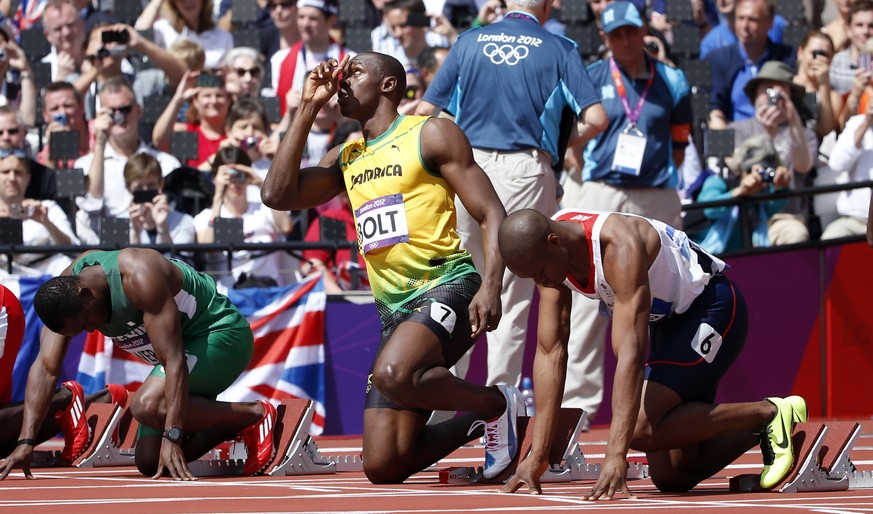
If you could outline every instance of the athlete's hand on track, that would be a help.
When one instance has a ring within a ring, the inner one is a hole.
[[[624,492],[630,500],[636,498],[630,491],[627,485],[627,475],[628,465],[626,457],[616,457],[608,456],[603,464],[601,472],[598,480],[592,488],[588,495],[583,497],[588,500],[596,500],[602,497],[609,500],[613,499],[616,493]]]
[[[31,479],[35,478],[30,471],[30,467],[33,456],[33,446],[22,444],[17,446],[13,452],[5,459],[0,467],[0,480],[4,480],[13,469],[18,468],[22,469],[26,478]]]
[[[540,479],[548,466],[545,460],[539,462],[535,459],[531,458],[527,458],[518,465],[516,472],[502,488],[500,492],[507,493],[513,493],[517,491],[525,484],[528,488],[529,494],[538,495],[542,493]]]
[[[345,69],[350,57],[346,54],[340,63],[335,59],[330,59],[319,64],[307,75],[303,88],[301,99],[301,103],[306,102],[316,105],[319,109],[329,101],[337,92],[339,88],[339,78]]]
[[[160,479],[166,469],[174,480],[181,480],[185,481],[194,480],[198,480],[193,475],[187,465],[184,454],[180,446],[163,438],[160,453],[160,459],[158,465],[157,473],[153,477],[153,479]]]

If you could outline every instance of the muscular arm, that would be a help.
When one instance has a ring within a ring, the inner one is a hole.
[[[516,474],[503,489],[504,492],[515,492],[524,482],[531,493],[541,493],[539,480],[547,467],[562,398],[565,380],[567,363],[567,347],[570,329],[571,291],[562,285],[556,288],[537,287],[540,295],[537,331],[537,347],[533,370],[535,402],[537,411],[532,443],[529,455],[519,466]]]
[[[347,55],[340,64],[333,60],[323,63],[308,75],[297,111],[285,136],[279,145],[261,189],[261,199],[265,205],[275,210],[287,211],[307,208],[327,202],[344,189],[341,171],[337,161],[341,147],[337,147],[329,151],[317,166],[301,170],[300,165],[307,138],[318,112],[337,91],[339,74],[349,60]],[[322,74],[316,73],[320,69]]]
[[[482,285],[471,305],[471,322],[473,326],[473,337],[478,337],[484,330],[496,328],[501,314],[499,297],[502,289],[502,280],[505,267],[498,249],[498,229],[506,214],[502,204],[485,172],[474,161],[470,144],[463,132],[451,121],[440,119],[429,119],[422,130],[421,143],[422,157],[431,169],[438,170],[454,190],[470,214],[480,225],[483,235],[483,253],[485,257],[485,270],[480,270],[483,280]]]
[[[626,458],[634,432],[641,402],[646,348],[648,337],[651,296],[648,279],[649,260],[644,237],[639,231],[642,224],[634,226],[623,219],[613,217],[605,222],[602,235],[604,275],[616,295],[613,313],[612,346],[617,359],[612,398],[612,415],[603,471],[589,498],[595,499],[601,496],[612,497],[614,493],[623,491],[630,494],[626,484],[627,464]],[[646,224],[645,229],[654,230]]]
[[[119,267],[122,277],[123,288],[132,306],[142,311],[144,324],[158,360],[163,364],[166,376],[165,396],[166,419],[164,428],[175,426],[182,427],[188,394],[188,373],[179,311],[174,298],[176,293],[181,286],[181,278],[174,275],[175,267],[157,252],[139,249],[126,249],[119,254]]]

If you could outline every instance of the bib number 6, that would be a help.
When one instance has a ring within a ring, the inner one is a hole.
[[[711,326],[705,323],[700,325],[696,333],[691,342],[692,349],[703,358],[707,362],[712,364],[722,344],[722,336]]]

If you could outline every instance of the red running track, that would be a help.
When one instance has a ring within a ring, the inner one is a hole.
[[[630,486],[637,499],[590,502],[581,500],[581,495],[591,487],[591,481],[544,485],[544,495],[500,494],[495,486],[439,485],[437,472],[419,473],[402,485],[371,485],[361,473],[350,472],[316,476],[201,479],[195,482],[176,482],[166,479],[156,481],[141,476],[133,468],[108,468],[90,469],[58,468],[34,470],[38,480],[28,481],[17,471],[0,484],[0,512],[33,513],[51,512],[78,513],[111,512],[115,514],[140,513],[202,512],[219,513],[241,512],[446,513],[573,511],[599,510],[618,513],[660,510],[680,510],[684,512],[752,513],[771,512],[873,513],[873,489],[828,493],[783,494],[779,493],[731,493],[728,489],[728,477],[745,473],[758,473],[761,468],[761,454],[754,450],[688,494],[660,494],[649,480],[632,481]],[[865,432],[856,445],[851,458],[860,469],[873,469],[873,422],[863,422]],[[605,449],[606,429],[596,428],[582,435],[582,448],[590,462],[599,462]],[[360,438],[325,438],[317,441],[323,454],[353,454],[359,452]],[[482,447],[463,447],[441,462],[440,466],[482,465]]]

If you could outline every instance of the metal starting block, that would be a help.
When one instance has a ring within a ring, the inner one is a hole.
[[[86,412],[87,422],[91,425],[92,433],[92,439],[90,445],[82,455],[73,461],[74,466],[82,468],[97,467],[126,466],[135,465],[133,449],[120,449],[113,439],[120,436],[116,430],[121,425],[122,419],[126,415],[133,421],[132,413],[115,404],[91,403]],[[128,421],[128,432],[133,422]],[[134,437],[136,432],[135,427],[133,431]]]
[[[562,408],[559,413],[556,432],[550,455],[550,465],[541,478],[541,482],[546,483],[566,482],[581,480],[597,480],[602,467],[598,464],[587,463],[579,445],[578,440],[588,414],[583,409],[566,409]],[[440,470],[439,477],[440,483],[448,484],[505,483],[515,472],[519,463],[529,452],[533,437],[533,424],[536,418],[519,417],[517,421],[517,433],[521,441],[517,456],[501,474],[493,479],[485,479],[482,472],[482,467],[451,467]],[[628,479],[640,479],[648,477],[648,465],[638,461],[629,463]]]
[[[765,490],[759,487],[760,475],[746,474],[733,477],[730,481],[730,490],[736,492],[823,492],[873,488],[873,471],[858,471],[849,456],[861,432],[861,426],[855,422],[801,423],[796,425],[792,434],[795,462],[785,479],[771,489]]]
[[[313,403],[309,400],[283,400],[278,409],[280,421],[275,428],[274,439],[278,441],[276,455],[273,461],[268,467],[268,475],[273,476],[319,474],[332,474],[337,472],[337,464],[320,455],[316,443],[308,434],[314,413]]]

